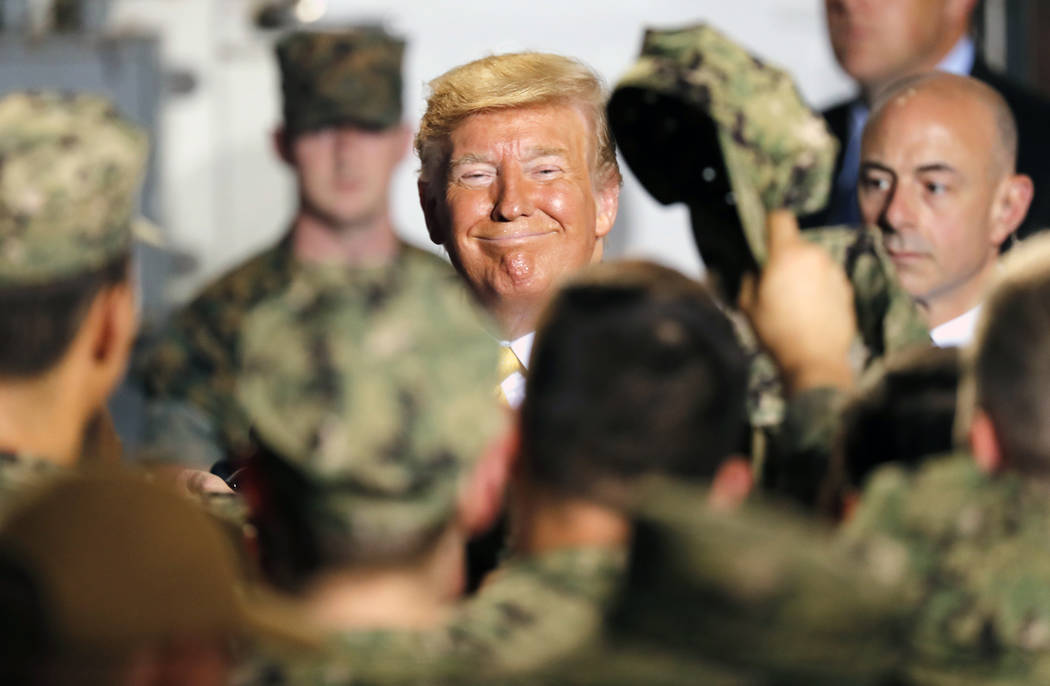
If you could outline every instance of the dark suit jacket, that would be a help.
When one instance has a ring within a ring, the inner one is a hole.
[[[1027,216],[1018,230],[1018,235],[1021,239],[1037,230],[1050,227],[1050,100],[1027,89],[991,69],[978,57],[970,75],[987,83],[1000,92],[1010,107],[1016,119],[1019,137],[1017,168],[1019,172],[1030,176],[1034,182],[1035,194]],[[840,150],[836,162],[835,175],[836,180],[841,170],[843,150],[848,134],[850,107],[854,101],[850,100],[833,106],[823,113],[830,130],[840,142]],[[822,226],[829,224],[827,208],[825,210],[801,218],[804,227]]]

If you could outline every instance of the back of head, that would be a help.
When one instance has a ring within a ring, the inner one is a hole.
[[[101,288],[126,279],[136,195],[143,173],[147,149],[145,133],[119,115],[109,102],[97,96],[50,93],[15,93],[0,99],[0,250],[0,377],[31,377],[49,369],[63,354],[76,332],[90,302]]]
[[[907,351],[887,361],[885,368],[857,394],[844,409],[841,442],[841,455],[846,477],[851,485],[859,487],[870,473],[881,464],[893,461],[913,466],[918,464],[923,458],[947,452],[953,448],[953,434],[960,374],[960,354],[957,347],[942,348],[930,347]]]
[[[1039,235],[1019,244],[1005,258],[993,289],[984,302],[973,349],[972,380],[975,406],[988,414],[994,426],[1007,467],[1023,472],[1046,476],[1050,471],[1050,395],[1046,394],[1050,383],[1050,289],[1050,236]]]
[[[494,339],[483,329],[477,312],[457,281],[425,264],[409,263],[370,270],[312,269],[299,275],[286,292],[258,306],[245,321],[237,394],[264,451],[253,459],[244,481],[258,526],[264,567],[275,582],[295,589],[317,571],[342,567],[401,563],[425,552],[450,523],[457,506],[457,487],[501,426],[503,417],[495,396],[498,349]]]
[[[604,497],[606,485],[614,492],[635,478],[651,474],[696,479],[711,476],[721,462],[740,444],[745,420],[746,362],[731,325],[707,291],[699,284],[670,269],[646,262],[595,264],[566,285],[548,306],[534,344],[525,401],[522,410],[522,451],[528,476],[541,483],[574,494]]]
[[[281,77],[285,132],[292,136],[305,132],[331,126],[350,125],[368,129],[383,129],[399,124],[402,114],[402,62],[405,42],[388,34],[380,27],[362,26],[325,32],[296,32],[282,38],[276,48]]]
[[[449,136],[460,123],[472,115],[494,111],[557,104],[575,106],[584,114],[594,138],[590,148],[592,159],[592,176],[596,186],[620,179],[614,143],[605,116],[605,87],[599,76],[590,68],[578,60],[555,54],[528,52],[489,56],[454,68],[430,82],[430,93],[415,143],[422,165],[420,177],[422,182],[441,186],[444,181],[449,152]]]

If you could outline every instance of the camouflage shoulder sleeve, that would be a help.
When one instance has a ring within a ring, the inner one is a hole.
[[[787,400],[783,421],[770,435],[769,456],[762,475],[762,483],[779,494],[787,495],[803,503],[812,504],[817,502],[820,489],[829,470],[831,458],[841,425],[841,412],[845,397],[844,391],[831,387],[810,389],[796,394]]]
[[[286,240],[242,264],[208,287],[176,315],[161,339],[147,349],[135,366],[137,374],[142,378],[148,399],[146,431],[151,454],[161,455],[173,446],[199,445],[190,453],[203,455],[195,464],[210,464],[220,446],[242,447],[248,444],[247,426],[233,397],[236,360],[240,330],[244,314],[257,302],[281,289],[288,282],[291,258]]]
[[[620,587],[626,567],[626,549],[592,547],[559,550],[510,560],[499,568],[473,599],[467,601],[445,628],[451,648],[457,657],[500,673],[512,673],[541,667],[595,640],[599,633],[606,609]]]
[[[628,581],[611,616],[610,633],[646,637],[662,646],[733,667],[745,667],[769,678],[762,683],[882,683],[902,667],[904,624],[908,607],[901,584],[907,578],[900,574],[873,574],[834,544],[832,532],[785,508],[752,503],[734,512],[714,512],[695,494],[663,488],[644,504],[634,540]]]

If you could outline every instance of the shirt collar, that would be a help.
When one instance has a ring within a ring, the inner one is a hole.
[[[535,335],[535,332],[530,332],[511,341],[501,340],[500,344],[511,349],[521,364],[523,368],[527,369],[528,367],[532,347]]]
[[[970,343],[975,332],[981,305],[977,306],[959,316],[933,328],[930,332],[930,336],[934,344],[938,347],[965,346]]]

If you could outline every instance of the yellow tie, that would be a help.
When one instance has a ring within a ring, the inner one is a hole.
[[[497,386],[497,393],[501,401],[505,405],[510,405],[505,395],[502,388],[502,382],[514,373],[519,372],[524,374],[524,369],[514,352],[509,346],[501,345],[500,350],[498,365],[499,384]]]

